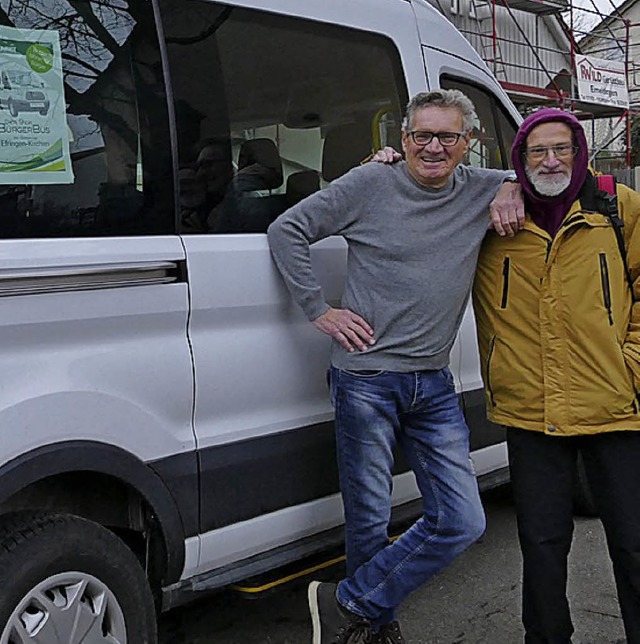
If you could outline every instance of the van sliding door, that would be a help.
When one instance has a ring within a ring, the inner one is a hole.
[[[189,331],[195,360],[196,388],[195,423],[201,468],[202,570],[269,549],[341,524],[342,514],[334,452],[333,417],[326,380],[330,341],[308,322],[292,301],[271,260],[265,233],[269,223],[287,208],[346,172],[383,144],[399,147],[401,116],[407,97],[399,55],[391,40],[377,34],[317,22],[209,2],[160,0],[173,91],[179,147],[181,224],[187,257],[192,309]],[[339,306],[345,272],[346,252],[343,240],[332,237],[312,247],[313,262],[328,301]],[[240,524],[248,520],[259,527],[248,542]],[[412,19],[410,4],[398,3],[407,20]]]

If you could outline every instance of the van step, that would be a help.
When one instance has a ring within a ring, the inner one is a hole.
[[[313,564],[309,560],[305,561],[297,562],[297,570],[290,566],[285,569],[273,571],[271,574],[266,574],[245,580],[240,584],[232,585],[231,589],[248,598],[255,598],[263,594],[276,589],[286,584],[300,579],[326,570],[334,566],[344,563],[346,557],[341,555]]]
[[[278,570],[251,578],[247,579],[240,583],[229,587],[247,598],[257,598],[264,594],[277,589],[288,583],[321,573],[332,574],[324,572],[335,566],[338,566],[346,561],[345,555],[335,555],[335,549],[331,558],[321,557],[309,557]],[[390,541],[395,541],[401,533],[390,538]]]

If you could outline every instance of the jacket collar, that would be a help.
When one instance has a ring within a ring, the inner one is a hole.
[[[563,220],[556,236],[561,235],[563,231],[568,229],[579,223],[587,224],[592,227],[601,227],[610,225],[606,216],[600,213],[583,210],[580,200],[574,201],[567,214]],[[551,241],[552,238],[550,234],[539,226],[532,220],[531,216],[527,213],[525,216],[524,230],[537,234]]]

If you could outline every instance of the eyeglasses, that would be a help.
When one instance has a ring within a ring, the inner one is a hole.
[[[438,139],[439,143],[444,147],[451,147],[457,144],[461,136],[466,134],[463,132],[439,132],[417,131],[412,131],[407,133],[416,145],[425,146],[431,143],[434,137]]]
[[[569,157],[574,155],[578,148],[571,143],[545,147],[539,146],[528,148],[524,151],[525,157],[530,161],[542,161],[551,151],[557,159],[561,159]]]

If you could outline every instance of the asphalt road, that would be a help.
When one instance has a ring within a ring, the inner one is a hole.
[[[408,644],[517,644],[524,640],[519,617],[520,573],[521,567],[510,488],[505,487],[483,494],[488,524],[486,535],[448,568],[407,599],[398,613]],[[309,644],[310,628],[306,600],[306,586],[309,579],[294,582],[263,599],[248,600],[232,592],[224,592],[190,606],[165,615],[160,620],[161,644]],[[573,644],[623,644],[625,640],[601,525],[597,519],[576,518],[574,542],[570,558],[569,592],[576,631]],[[342,571],[340,566],[335,566],[322,574],[324,580],[339,579]]]

